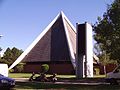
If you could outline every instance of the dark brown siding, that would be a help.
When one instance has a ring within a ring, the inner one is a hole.
[[[107,64],[106,67],[106,73],[112,72],[117,66],[118,65],[114,64],[110,63],[111,64]],[[94,64],[94,68],[98,68],[100,70],[100,74],[104,74],[104,65],[100,64],[99,65],[95,64],[97,65]]]

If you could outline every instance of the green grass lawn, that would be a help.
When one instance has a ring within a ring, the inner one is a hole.
[[[28,78],[33,74],[29,73],[9,73],[9,77],[14,78]],[[75,78],[75,75],[57,75],[57,77],[64,78]],[[47,77],[51,76],[52,75],[47,75]],[[37,76],[38,76],[38,74],[34,75]]]
[[[27,73],[9,73],[9,77],[12,78],[28,78],[33,74]]]
[[[29,73],[9,73],[9,77],[14,78],[28,78],[33,74]],[[70,78],[75,78],[75,75],[57,75],[57,77],[63,78],[67,78],[65,79]],[[106,76],[104,75],[94,75],[94,78],[104,78]],[[38,76],[38,74],[35,75]],[[46,75],[49,76],[51,75]]]

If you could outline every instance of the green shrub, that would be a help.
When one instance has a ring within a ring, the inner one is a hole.
[[[19,72],[17,73],[23,72],[24,67],[25,63],[19,63],[16,67],[15,65],[14,72]]]
[[[14,69],[10,69],[9,71],[10,73],[14,72]]]
[[[99,75],[100,71],[100,69],[99,68],[95,68],[95,74],[98,75]]]
[[[41,67],[41,73],[46,73],[49,69],[49,65],[47,64],[43,64]]]

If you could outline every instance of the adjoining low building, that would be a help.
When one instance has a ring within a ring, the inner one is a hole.
[[[24,72],[40,72],[41,65],[44,64],[48,64],[50,67],[50,71],[49,69],[48,73],[67,74],[75,74],[76,60],[75,62],[76,52],[76,30],[69,20],[68,19],[64,14],[65,13],[61,12],[55,18],[46,28],[33,42],[22,54],[10,67],[9,69],[13,68],[14,66],[20,62],[26,63],[24,67]],[[92,56],[95,57],[94,55]],[[95,59],[97,58],[93,58]]]

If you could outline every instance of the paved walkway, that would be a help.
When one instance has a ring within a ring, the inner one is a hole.
[[[94,79],[82,79],[78,80],[59,80],[56,82],[55,83],[51,82],[44,82],[32,81],[34,82],[41,83],[54,84],[69,84],[67,85],[71,84],[69,85],[73,84],[75,84],[79,85],[77,84],[82,85],[109,85],[109,83],[106,83],[104,79],[96,79],[98,80]],[[14,78],[16,82],[31,82],[27,80],[29,79],[27,78]]]

